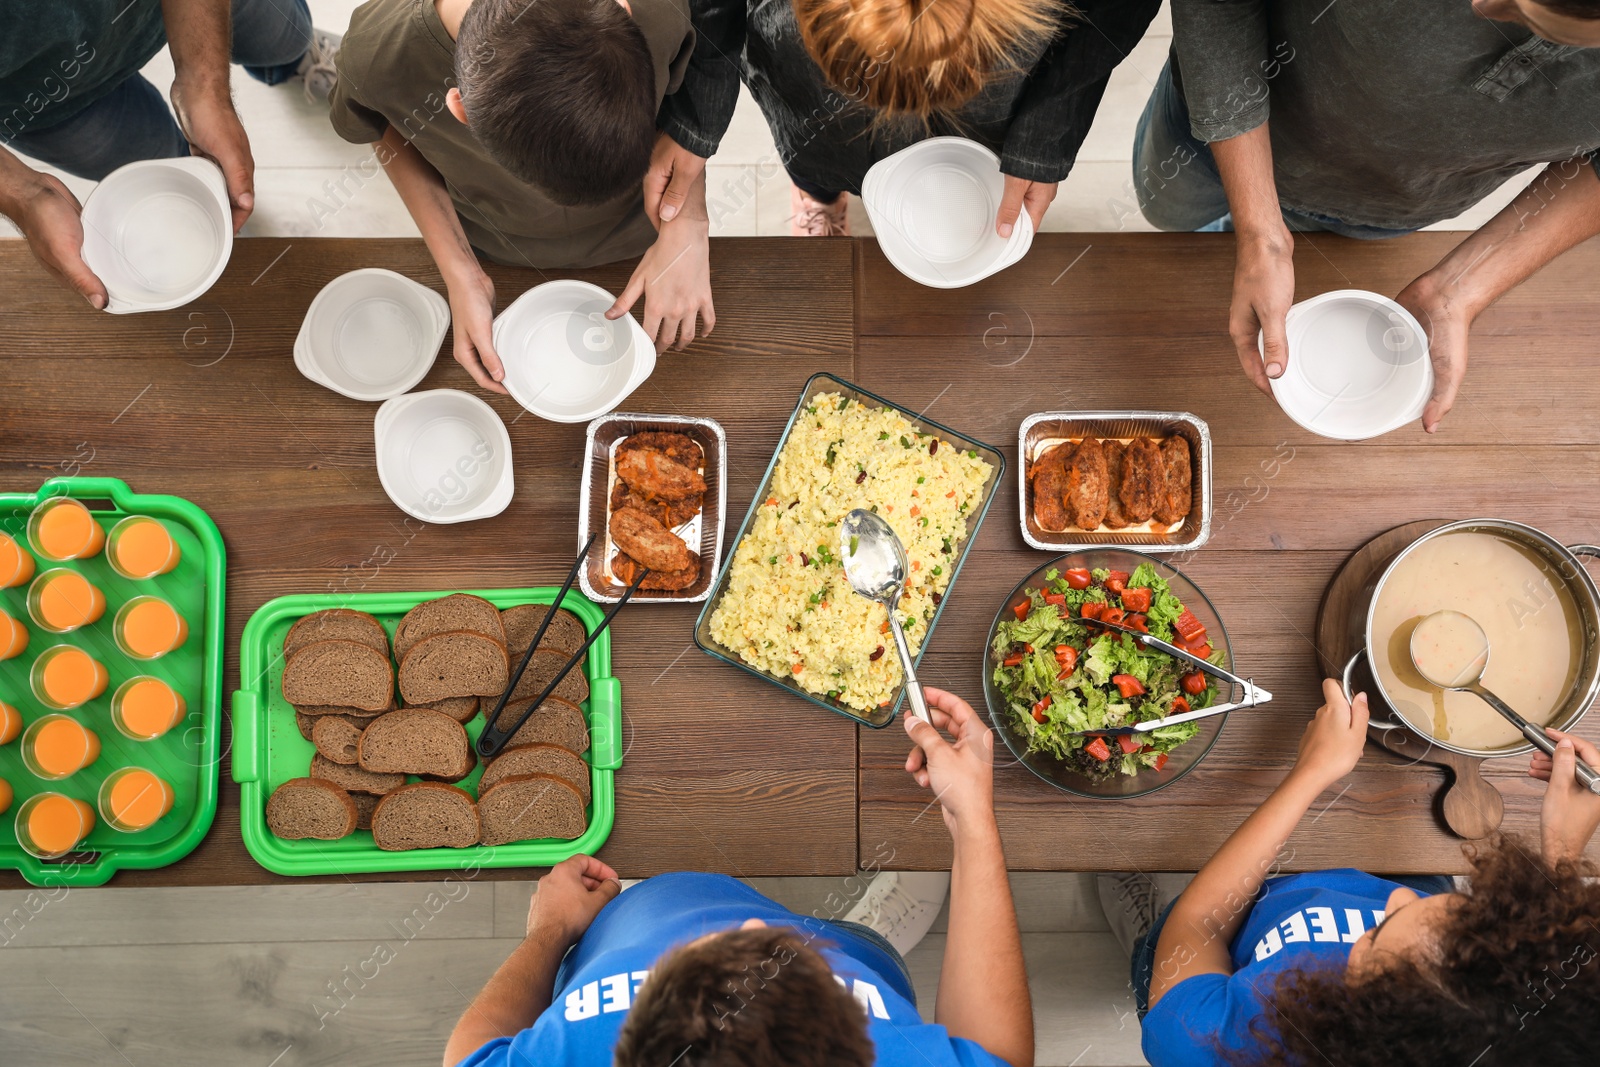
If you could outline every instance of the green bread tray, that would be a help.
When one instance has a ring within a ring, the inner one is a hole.
[[[281,696],[282,645],[290,625],[307,614],[329,608],[347,608],[371,613],[383,623],[391,638],[400,618],[419,603],[448,595],[444,592],[284,595],[257,609],[242,632],[240,660],[241,688],[233,694],[232,776],[241,786],[241,831],[247,850],[264,868],[287,877],[378,872],[550,866],[578,853],[595,853],[606,840],[614,822],[614,773],[622,764],[620,683],[611,674],[609,629],[590,647],[585,669],[592,693],[584,706],[592,745],[583,758],[590,764],[592,797],[586,831],[576,840],[534,840],[495,846],[385,851],[375,846],[370,831],[360,830],[337,841],[280,839],[269,831],[265,818],[266,799],[285,780],[306,776],[316,748],[299,733],[292,706]],[[467,590],[502,609],[522,604],[551,604],[559,591],[556,587],[496,590]],[[574,613],[592,634],[605,615],[597,605],[570,590],[560,606]],[[481,765],[457,785],[476,797]],[[474,743],[485,723],[481,712],[465,725]],[[486,710],[496,699],[485,697]]]
[[[0,493],[0,527],[27,548],[26,526],[33,507],[47,498],[67,496],[81,500],[106,531],[127,515],[146,515],[162,521],[181,549],[181,563],[170,573],[146,580],[128,580],[113,572],[103,551],[92,558],[56,564],[35,555],[36,574],[59,567],[79,572],[104,593],[108,605],[100,621],[63,636],[38,628],[27,614],[27,584],[0,591],[0,607],[29,629],[29,646],[20,656],[0,663],[0,699],[19,709],[25,727],[52,710],[36,701],[28,675],[36,655],[59,643],[83,648],[108,668],[109,683],[104,694],[65,714],[90,728],[101,741],[101,754],[92,765],[58,782],[33,777],[22,762],[19,739],[0,747],[0,774],[15,791],[11,808],[0,819],[0,868],[16,869],[34,885],[89,886],[105,884],[118,869],[158,868],[180,860],[197,846],[213,822],[217,804],[226,553],[216,524],[194,503],[172,496],[135,494],[125,482],[114,478],[73,477],[50,479],[35,493]],[[99,788],[110,772],[125,766],[143,766],[166,780],[174,789],[174,808],[152,826],[135,834],[116,831],[100,819],[79,850],[57,861],[40,861],[20,848],[15,831],[15,814],[27,797],[52,790],[96,805]],[[113,619],[124,601],[145,593],[167,599],[190,624],[185,645],[154,661],[131,660],[117,649],[112,636]],[[154,675],[170,684],[187,702],[187,719],[153,741],[131,741],[110,722],[110,699],[122,681],[139,674]]]

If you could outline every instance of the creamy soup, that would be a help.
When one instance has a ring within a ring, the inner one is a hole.
[[[1412,662],[1411,639],[1420,620],[1441,610],[1457,611],[1476,621],[1489,641],[1489,656],[1481,682],[1531,722],[1546,726],[1571,689],[1581,665],[1580,622],[1576,605],[1553,567],[1528,549],[1487,532],[1458,531],[1430,539],[1413,549],[1388,577],[1371,618],[1377,674],[1399,713],[1416,729],[1463,748],[1490,749],[1522,743],[1521,733],[1472,693],[1443,691],[1423,679]],[[1435,634],[1425,632],[1422,644],[1448,657],[1461,651],[1453,645],[1464,640],[1462,626],[1434,623]]]

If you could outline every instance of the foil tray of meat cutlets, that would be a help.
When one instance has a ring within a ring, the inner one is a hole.
[[[1210,429],[1204,421],[1187,412],[1119,411],[1057,412],[1033,413],[1022,422],[1018,436],[1019,519],[1023,537],[1031,547],[1048,551],[1073,551],[1097,547],[1127,547],[1155,553],[1185,552],[1199,547],[1210,538],[1213,511],[1212,456]]]
[[[579,576],[584,594],[599,602],[617,602],[642,569],[649,570],[630,602],[686,603],[704,601],[709,594],[722,560],[726,503],[726,437],[716,420],[659,415],[614,413],[593,420],[587,428],[585,462],[580,494],[579,545],[594,532],[600,533]]]

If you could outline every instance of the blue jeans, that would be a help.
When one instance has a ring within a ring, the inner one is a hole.
[[[1153,976],[1157,945],[1161,932],[1174,905],[1181,897],[1171,901],[1157,918],[1149,930],[1134,943],[1131,958],[1130,984],[1135,996],[1138,1015],[1142,1019],[1149,1009],[1149,992]],[[1454,881],[1447,875],[1423,875],[1419,876],[1394,876],[1390,880],[1426,896],[1454,892]]]
[[[137,160],[189,156],[190,148],[161,93],[141,75],[135,72],[108,94],[65,121],[44,129],[21,133],[6,143],[6,147],[84,179],[100,180],[118,167]],[[312,40],[312,24],[307,0],[232,0],[233,35],[231,59],[255,79],[271,86],[293,77]]]
[[[902,955],[889,941],[876,931],[863,924],[844,920],[824,920],[827,924],[838,928],[848,934],[868,942],[885,954],[898,966],[899,976],[903,981],[903,989],[898,990],[916,1007],[916,995],[908,967]],[[895,975],[884,976],[892,981]]]
[[[1233,227],[1226,194],[1210,147],[1192,135],[1186,102],[1174,83],[1169,58],[1136,127],[1133,149],[1133,183],[1141,211],[1151,224],[1164,231],[1231,231]],[[1296,232],[1325,231],[1357,239],[1380,239],[1412,232],[1351,224],[1326,215],[1285,209],[1281,212],[1289,229]]]

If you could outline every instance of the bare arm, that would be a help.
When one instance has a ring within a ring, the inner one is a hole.
[[[230,96],[231,9],[224,0],[162,0],[163,19],[175,70],[171,100],[180,125],[193,150],[215,161],[223,171],[233,209],[234,228],[237,232],[253,210],[253,161],[246,134],[235,112]]]
[[[1265,121],[1248,132],[1210,145],[1225,189],[1236,232],[1236,269],[1230,317],[1230,333],[1243,369],[1257,387],[1270,394],[1269,379],[1280,376],[1288,361],[1285,320],[1293,301],[1294,277],[1292,257],[1293,239],[1284,221],[1276,191],[1269,127]]]

